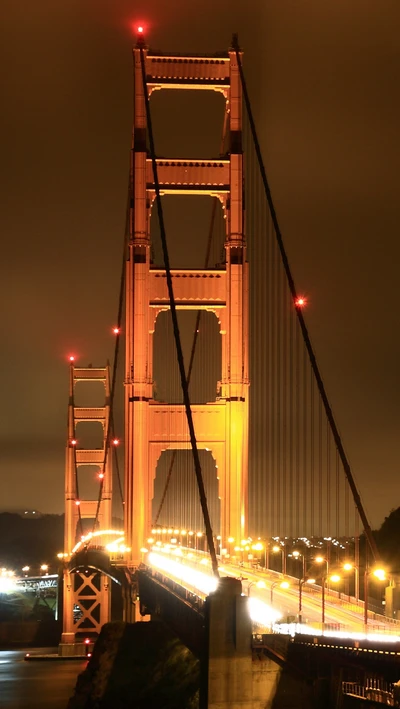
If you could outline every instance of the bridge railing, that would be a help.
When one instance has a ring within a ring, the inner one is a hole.
[[[367,687],[351,682],[342,682],[342,690],[343,694],[381,703],[387,706],[398,706],[394,699],[392,691],[384,690],[379,688]]]

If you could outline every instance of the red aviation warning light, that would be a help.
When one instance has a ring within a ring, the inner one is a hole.
[[[120,328],[116,326],[112,330],[115,335],[121,334],[120,333]]]
[[[137,28],[137,32],[140,36],[141,35],[144,33],[144,27],[141,25],[140,24]]]
[[[307,299],[303,296],[298,296],[295,300],[295,306],[298,308],[302,308],[306,306],[307,304]]]
[[[74,355],[70,355],[69,358],[69,360],[71,363],[75,361],[75,357]]]
[[[104,474],[103,472],[99,472],[98,474],[98,478],[101,480],[104,479]]]
[[[77,445],[77,441],[76,439],[72,439],[70,442],[70,445],[74,447],[75,446]]]
[[[76,501],[75,499],[75,504],[76,506],[80,506],[81,503],[79,499],[77,499]]]
[[[115,438],[114,438],[112,442],[114,446],[118,446],[120,442],[119,439]]]

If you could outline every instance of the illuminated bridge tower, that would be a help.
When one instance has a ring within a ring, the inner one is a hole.
[[[105,455],[106,438],[108,429],[110,401],[110,374],[109,367],[75,367],[71,362],[70,375],[68,417],[68,436],[66,454],[65,491],[64,561],[63,578],[63,623],[62,644],[77,642],[85,636],[99,633],[102,625],[109,620],[110,608],[110,596],[109,589],[112,581],[106,576],[92,569],[70,570],[70,559],[72,553],[84,534],[91,531],[95,520],[98,529],[110,531],[112,519],[112,462],[111,455]],[[98,510],[98,499],[82,499],[79,490],[79,469],[82,465],[97,469],[102,481],[102,492],[100,506]],[[80,382],[93,384],[104,383],[104,405],[99,407],[75,407],[75,387]],[[85,422],[100,422],[103,430],[103,447],[96,449],[85,449],[80,446],[77,434],[77,425],[83,426]],[[89,528],[85,528],[85,521],[89,523]]]
[[[242,113],[241,83],[235,52],[231,51],[222,57],[153,55],[142,45],[148,91],[173,89],[218,91],[225,96],[230,145],[226,159],[197,160],[157,159],[160,194],[209,195],[219,199],[226,217],[225,262],[222,268],[202,270],[173,269],[172,275],[177,309],[203,309],[214,313],[219,321],[222,341],[222,373],[220,395],[215,402],[192,406],[198,448],[210,449],[218,466],[221,518],[220,533],[224,541],[229,535],[240,541],[247,536],[248,477],[248,270],[244,229],[243,198]],[[129,254],[126,283],[125,468],[125,543],[132,549],[127,563],[133,568],[140,562],[142,548],[151,529],[151,508],[157,462],[163,450],[188,448],[189,437],[183,405],[163,404],[152,399],[153,381],[153,334],[158,313],[169,309],[165,272],[150,266],[150,215],[155,197],[154,177],[147,151],[147,126],[139,44],[134,49],[134,118],[131,172],[131,210]]]

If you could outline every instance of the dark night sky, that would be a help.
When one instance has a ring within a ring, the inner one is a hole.
[[[1,90],[1,273],[3,338],[0,353],[1,424],[0,429],[0,510],[30,506],[47,513],[63,511],[64,457],[68,377],[65,356],[73,350],[83,362],[101,363],[112,356],[113,340],[109,333],[116,314],[132,117],[131,26],[138,20],[148,21],[150,46],[166,51],[211,52],[228,48],[232,32],[238,30],[269,177],[297,288],[307,293],[310,303],[306,317],[344,443],[373,525],[377,527],[392,508],[400,505],[399,466],[399,375],[400,346],[398,269],[400,260],[399,142],[400,104],[398,93],[400,75],[399,0],[290,0],[229,1],[149,0],[135,3],[122,0],[39,0],[31,3],[3,0],[0,32]],[[165,116],[165,122],[173,129],[173,115]]]

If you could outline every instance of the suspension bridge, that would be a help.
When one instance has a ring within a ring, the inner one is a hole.
[[[102,367],[80,366],[71,354],[65,487],[65,525],[62,647],[65,653],[86,635],[96,635],[110,616],[112,584],[122,585],[125,620],[135,621],[148,614],[164,617],[199,656],[208,642],[208,667],[224,658],[224,668],[217,671],[220,680],[239,672],[249,693],[252,653],[263,651],[280,667],[285,660],[270,638],[282,634],[303,644],[344,650],[362,658],[364,648],[397,659],[400,624],[368,601],[372,582],[388,585],[330,404],[305,322],[306,297],[296,290],[266,175],[243,67],[243,56],[235,36],[230,51],[213,56],[169,55],[150,51],[140,30],[134,50],[134,116],[127,212],[113,363]],[[160,95],[213,93],[219,123],[211,154],[199,158],[193,134],[193,157],[157,154],[156,118]],[[119,398],[125,388],[123,447],[119,443]],[[101,443],[85,445],[84,429],[101,430]],[[219,696],[209,668],[208,707]],[[120,370],[122,342],[126,348],[122,388]],[[389,588],[386,608],[394,610]],[[227,641],[224,622],[234,635]]]

